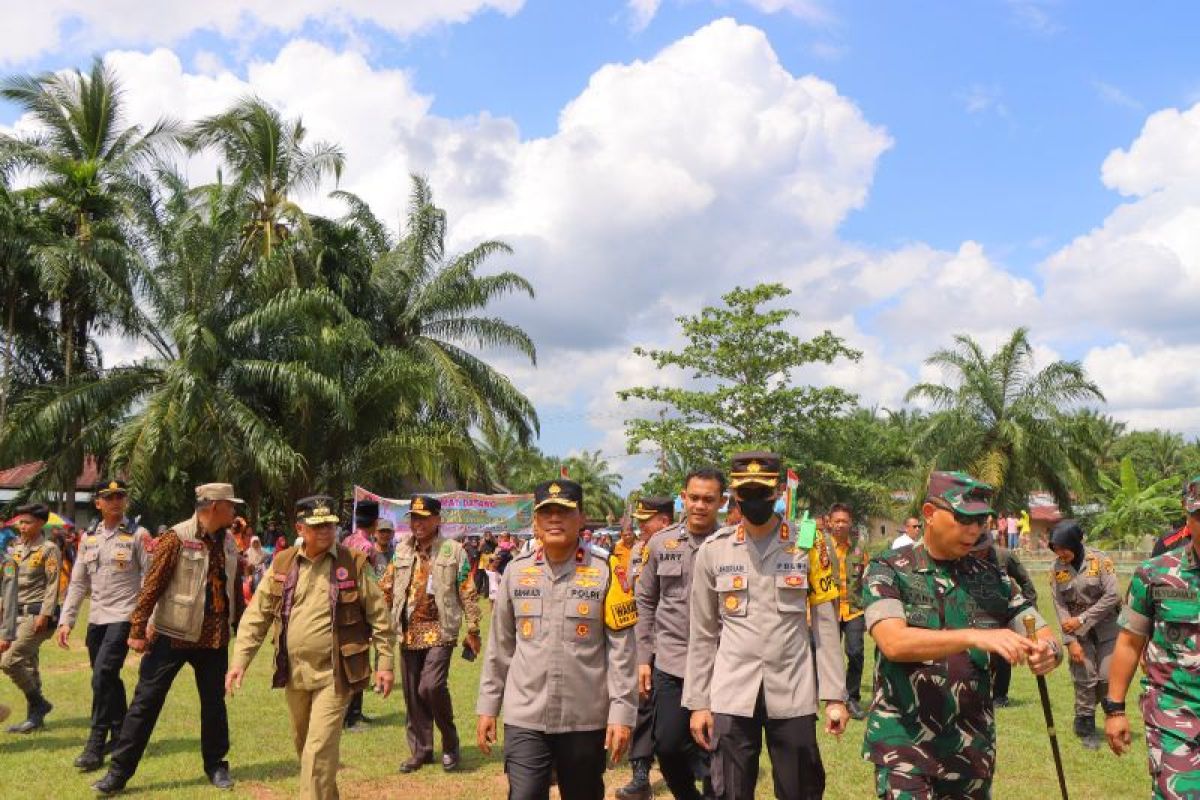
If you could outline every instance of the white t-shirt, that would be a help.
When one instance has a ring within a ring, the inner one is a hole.
[[[915,541],[905,532],[899,535],[892,541],[891,546],[892,549],[896,549],[915,544]]]

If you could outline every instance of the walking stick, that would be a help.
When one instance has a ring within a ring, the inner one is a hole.
[[[1068,796],[1062,760],[1056,733],[1046,678],[1040,675],[1036,677],[1046,725],[1056,769],[1062,800],[1068,800]],[[1036,619],[1034,615],[1030,614],[1024,617],[1023,621],[1028,636],[1031,640],[1036,641],[1036,635],[1035,631]]]

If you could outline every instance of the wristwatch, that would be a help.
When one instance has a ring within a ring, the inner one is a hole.
[[[1117,716],[1125,715],[1125,709],[1126,705],[1124,701],[1115,701],[1105,697],[1100,702],[1101,707],[1106,717]]]

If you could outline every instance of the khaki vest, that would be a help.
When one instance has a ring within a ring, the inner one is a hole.
[[[343,692],[356,692],[366,688],[371,679],[370,646],[372,631],[358,586],[359,576],[370,567],[364,554],[338,545],[330,574],[331,592],[330,604],[334,678],[336,687]],[[299,550],[294,546],[277,553],[272,564],[272,578],[265,587],[269,598],[267,609],[273,616],[273,629],[276,645],[275,670],[272,680],[273,689],[286,687],[290,673],[287,645],[287,625],[298,574],[297,557]]]
[[[207,546],[199,538],[197,517],[177,524],[170,529],[179,537],[181,545],[176,565],[169,584],[157,603],[152,622],[158,632],[187,642],[194,642],[199,639],[203,623],[205,604],[205,594],[209,556]],[[225,560],[225,584],[230,622],[234,622],[238,553],[233,538],[227,531],[223,541]]]
[[[459,572],[466,558],[465,550],[458,542],[439,536],[435,537],[430,547],[431,556],[430,571],[433,581],[433,593],[438,614],[439,624],[445,637],[457,640],[463,618],[463,609],[459,589]],[[394,630],[401,633],[407,626],[407,619],[412,610],[407,604],[408,594],[417,560],[414,542],[407,540],[397,548],[393,557],[394,575],[392,593],[392,621]]]

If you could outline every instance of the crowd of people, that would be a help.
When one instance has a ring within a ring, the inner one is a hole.
[[[82,771],[108,770],[92,785],[101,796],[121,792],[135,775],[175,677],[190,665],[200,699],[200,750],[204,772],[215,788],[230,789],[228,706],[262,645],[272,638],[271,685],[284,690],[305,798],[336,798],[340,736],[370,729],[361,701],[368,689],[389,696],[399,667],[409,754],[399,769],[410,774],[435,763],[437,732],[442,770],[458,770],[463,754],[448,683],[454,655],[482,659],[475,741],[486,756],[501,739],[510,798],[546,798],[553,783],[564,800],[603,798],[605,769],[628,755],[632,774],[616,795],[623,800],[649,800],[654,760],[674,798],[753,798],[764,736],[777,798],[821,798],[826,784],[817,731],[841,738],[854,720],[865,721],[862,756],[875,766],[875,795],[882,798],[988,798],[995,769],[995,708],[1005,706],[1012,667],[1023,663],[1041,677],[1068,659],[1076,691],[1074,732],[1086,748],[1100,747],[1095,708],[1105,713],[1104,737],[1118,755],[1131,746],[1124,699],[1139,663],[1145,668],[1143,706],[1155,797],[1188,798],[1200,773],[1195,734],[1200,727],[1199,602],[1200,477],[1188,483],[1182,501],[1188,522],[1159,543],[1162,554],[1138,567],[1123,604],[1112,558],[1088,545],[1083,527],[1068,519],[1053,529],[1051,591],[1062,642],[1036,609],[1036,591],[986,485],[963,473],[933,472],[918,516],[906,520],[900,539],[873,558],[849,505],[837,503],[820,516],[792,522],[776,512],[784,469],[775,453],[749,452],[736,455],[727,469],[692,470],[677,497],[641,497],[615,541],[590,534],[583,515],[583,487],[562,478],[535,487],[532,537],[489,533],[461,541],[443,535],[438,497],[418,494],[409,503],[406,536],[369,500],[356,502],[348,519],[336,499],[321,494],[297,501],[290,538],[273,522],[255,536],[229,483],[196,486],[194,515],[153,535],[128,517],[129,492],[119,479],[103,483],[93,492],[99,520],[71,544],[45,535],[51,511],[42,504],[20,506],[0,577],[0,668],[26,697],[26,717],[7,730],[16,735],[38,731],[54,708],[43,689],[38,652],[51,637],[64,648],[89,599],[85,641],[92,670],[91,728],[73,764]],[[130,649],[143,655],[129,703],[120,671]],[[867,637],[877,646],[868,698],[861,693]],[[491,599],[488,641],[483,643],[481,597]]]

